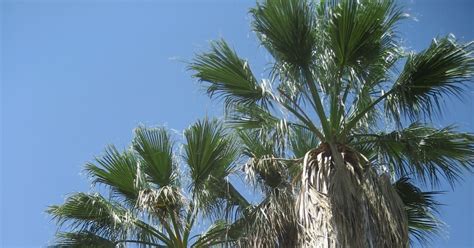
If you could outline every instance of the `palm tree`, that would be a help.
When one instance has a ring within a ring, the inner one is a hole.
[[[442,113],[442,101],[445,96],[461,96],[466,82],[471,81],[474,71],[473,44],[458,42],[452,35],[434,40],[428,48],[417,53],[405,51],[398,40],[397,26],[407,15],[390,0],[335,1],[267,0],[257,4],[250,12],[253,18],[252,26],[261,44],[271,56],[269,79],[257,79],[246,60],[242,59],[224,40],[213,42],[210,51],[197,55],[190,65],[195,77],[202,82],[209,96],[223,100],[227,122],[238,132],[245,147],[245,155],[250,159],[245,168],[247,175],[262,188],[264,199],[244,222],[247,227],[243,240],[255,247],[407,247],[410,235],[423,241],[439,230],[441,224],[435,217],[436,202],[432,196],[438,192],[422,192],[414,183],[434,187],[442,178],[454,185],[463,173],[471,170],[474,164],[474,136],[460,132],[453,126],[438,129],[429,124],[433,117]]]
[[[137,127],[131,148],[121,152],[111,145],[96,161],[85,166],[95,185],[104,185],[111,193],[106,197],[98,193],[76,193],[67,198],[63,205],[49,207],[48,212],[68,231],[58,233],[56,246],[123,246],[130,244],[146,247],[198,247],[221,246],[256,247],[407,247],[411,240],[427,241],[443,227],[436,214],[435,191],[422,191],[419,186],[434,187],[443,179],[453,185],[474,166],[474,138],[472,134],[460,132],[453,126],[438,129],[429,124],[432,117],[443,113],[442,98],[449,95],[460,96],[474,73],[473,43],[460,43],[452,36],[437,39],[426,49],[418,53],[404,51],[397,35],[397,24],[407,16],[390,0],[348,0],[315,2],[307,0],[265,0],[251,10],[253,29],[262,45],[272,57],[268,79],[256,79],[247,61],[243,59],[223,40],[212,42],[210,51],[198,55],[190,62],[189,67],[211,97],[224,101],[225,123],[207,119],[198,122],[185,130],[182,149],[177,148],[170,133],[164,128]],[[254,204],[236,189],[234,177],[242,171],[253,189],[259,192]],[[208,230],[201,233],[196,221],[201,225],[210,224]]]
[[[103,155],[95,159],[94,163],[87,164],[85,168],[95,185],[105,186],[110,193],[107,198],[99,193],[75,193],[68,197],[64,204],[52,206],[47,210],[60,225],[71,230],[57,233],[57,238],[51,247],[125,247],[128,243],[140,247],[208,247],[230,239],[223,236],[228,234],[226,222],[216,218],[208,230],[198,235],[193,228],[197,216],[208,216],[224,211],[228,214],[235,214],[249,206],[248,202],[241,196],[227,177],[234,169],[239,150],[234,138],[216,120],[203,120],[196,123],[187,129],[184,134],[187,143],[183,146],[182,158],[188,166],[188,174],[191,178],[193,183],[187,183],[188,188],[181,186],[185,183],[178,164],[179,159],[175,153],[174,142],[169,132],[164,128],[154,128],[138,127],[130,148],[120,152],[113,146],[108,147]]]

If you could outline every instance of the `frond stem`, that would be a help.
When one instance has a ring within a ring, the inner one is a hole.
[[[279,103],[283,105],[286,109],[292,113],[301,121],[305,124],[306,124],[308,128],[316,134],[320,140],[325,140],[323,135],[318,129],[311,121],[309,117],[308,117],[297,103],[290,97],[285,93],[283,91],[279,90],[280,91],[278,92],[294,104],[293,105],[302,113],[300,113],[296,110],[284,102],[277,100]]]
[[[325,136],[329,138],[330,139],[332,139],[328,121],[326,117],[326,115],[315,83],[311,72],[309,68],[303,68],[304,75],[311,92],[313,100],[316,106],[315,110],[320,120]]]
[[[349,121],[348,123],[344,128],[342,132],[344,134],[345,134],[353,128],[361,118],[375,106],[380,102],[386,98],[390,95],[395,92],[396,87],[393,88],[373,102],[362,111]]]

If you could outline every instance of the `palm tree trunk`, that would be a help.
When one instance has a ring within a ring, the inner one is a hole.
[[[408,227],[403,204],[392,187],[387,175],[377,175],[370,166],[363,164],[353,152],[338,147],[344,161],[344,165],[336,166],[328,144],[323,144],[319,148],[312,150],[306,154],[303,165],[303,170],[301,178],[301,190],[297,203],[297,212],[302,225],[299,237],[299,247],[333,248],[346,247],[362,248],[371,247],[408,247]]]

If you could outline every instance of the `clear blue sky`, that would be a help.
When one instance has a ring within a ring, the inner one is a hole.
[[[80,174],[83,164],[102,152],[105,146],[112,143],[123,148],[129,143],[133,128],[139,124],[158,125],[164,124],[171,128],[181,130],[203,115],[220,115],[220,106],[210,102],[202,93],[181,61],[190,59],[194,53],[204,50],[210,40],[222,37],[229,41],[242,56],[249,59],[254,70],[262,69],[268,60],[258,46],[254,35],[249,28],[248,8],[254,5],[254,1],[166,1],[62,0],[3,0],[0,5],[1,37],[1,150],[0,247],[41,247],[52,239],[55,227],[44,212],[47,205],[61,203],[67,193],[91,190],[86,176]],[[404,1],[406,8],[418,21],[408,21],[400,28],[408,48],[419,50],[427,46],[433,37],[451,32],[463,41],[474,40],[474,1],[427,1]],[[446,185],[441,185],[440,189],[447,190],[448,194],[438,199],[446,204],[442,209],[442,217],[449,227],[446,238],[434,241],[434,247],[474,247],[473,187],[474,183],[472,175],[467,175],[464,183],[453,191]],[[474,132],[472,90],[463,102],[452,101],[446,116],[436,126],[457,123],[462,130]]]

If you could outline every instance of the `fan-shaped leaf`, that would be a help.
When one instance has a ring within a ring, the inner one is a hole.
[[[90,163],[87,164],[85,169],[92,178],[94,183],[99,183],[104,184],[110,187],[113,193],[123,196],[131,205],[134,205],[140,189],[144,186],[139,184],[142,183],[137,174],[138,160],[132,152],[126,151],[121,153],[113,146],[109,146],[106,150],[104,156],[96,158],[96,164]]]
[[[463,171],[471,171],[474,165],[474,136],[468,133],[464,133],[456,132],[452,126],[441,129],[437,129],[423,125],[419,123],[413,123],[407,128],[389,133],[382,133],[375,135],[369,135],[359,141],[366,144],[365,150],[371,150],[372,158],[378,163],[389,165],[394,172],[401,177],[406,176],[413,176],[426,182],[430,182],[435,185],[441,176],[445,177],[452,184],[456,182],[461,176]]]
[[[135,131],[135,137],[133,141],[133,147],[142,158],[142,163],[141,165],[145,173],[149,178],[150,181],[162,187],[165,186],[177,184],[176,167],[173,160],[173,143],[167,131],[163,128],[152,128],[138,127]]]
[[[442,104],[442,96],[446,95],[461,96],[464,83],[471,79],[474,74],[474,57],[472,56],[473,46],[471,43],[467,44],[458,44],[452,36],[433,41],[427,49],[417,54],[410,54],[398,79],[392,89],[393,93],[389,96],[385,102],[386,111],[397,120],[399,112],[406,115],[412,119],[416,119],[421,115],[428,117],[440,112]]]
[[[242,104],[253,104],[259,102],[266,105],[266,88],[258,83],[249,66],[248,62],[238,57],[234,50],[233,51],[224,40],[221,40],[211,43],[211,51],[203,54],[197,55],[195,59],[190,63],[189,68],[195,72],[194,76],[200,80],[209,83],[206,87],[208,93],[211,97],[215,95],[224,99],[226,106],[230,106],[235,103]]]

